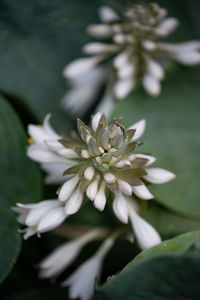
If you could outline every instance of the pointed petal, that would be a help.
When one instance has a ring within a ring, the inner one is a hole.
[[[92,24],[88,26],[87,29],[88,34],[89,34],[94,37],[99,38],[109,38],[113,34],[111,26],[104,24]]]
[[[135,154],[134,153],[135,157],[141,158],[148,159],[148,161],[145,166],[149,166],[153,164],[156,160],[156,157],[155,157],[151,155],[146,154],[142,154],[138,153],[139,154]]]
[[[99,178],[96,178],[93,182],[89,184],[86,190],[86,194],[88,198],[92,201],[94,200],[97,194],[98,186],[99,182]]]
[[[143,84],[144,88],[147,92],[148,93],[152,95],[153,96],[157,96],[159,95],[161,91],[161,87],[160,82],[157,78],[150,74],[146,74],[143,79]]]
[[[145,119],[143,119],[139,121],[130,126],[127,130],[133,129],[137,130],[136,131],[133,137],[130,142],[132,142],[138,139],[142,136],[144,132],[146,127],[146,123]]]
[[[114,212],[121,222],[125,223],[126,225],[128,222],[128,209],[126,201],[124,197],[120,194],[116,196],[113,202],[113,208]]]
[[[153,196],[145,185],[140,185],[142,186],[135,186],[131,189],[133,189],[133,193],[139,198],[145,200],[149,200],[154,198],[154,196]]]
[[[76,60],[72,62],[66,66],[63,72],[64,77],[73,79],[82,75],[90,70],[97,64],[102,60],[102,57],[98,56],[94,57],[86,58],[81,58]]]
[[[96,132],[97,128],[98,128],[99,122],[102,116],[102,112],[97,112],[96,114],[95,112],[95,116],[94,114],[91,121],[91,125],[93,132]]]
[[[153,227],[136,213],[133,208],[129,206],[129,214],[133,229],[134,232],[137,239],[138,244],[142,250],[144,250],[160,243],[161,241],[160,235],[158,233]]]
[[[65,160],[49,150],[44,148],[39,145],[35,144],[33,144],[29,146],[27,150],[27,156],[33,160],[34,160],[40,163],[60,163],[64,162],[65,164]]]
[[[159,80],[162,80],[164,77],[164,71],[162,66],[156,61],[152,59],[147,59],[147,70],[150,75],[151,73],[151,75]]]
[[[154,32],[156,35],[164,37],[170,34],[178,27],[179,23],[179,21],[175,18],[168,18],[164,19],[155,29]]]
[[[101,6],[99,10],[99,14],[101,21],[106,23],[107,22],[111,22],[119,19],[119,16],[118,15],[111,7],[107,6]]]
[[[134,88],[135,84],[134,80],[131,76],[131,78],[121,79],[123,80],[118,80],[114,87],[114,91],[115,95],[118,99],[122,99],[126,97],[131,91]]]
[[[99,191],[98,191],[94,201],[94,206],[101,211],[103,211],[106,204],[106,199],[105,190],[106,186],[105,182],[102,182],[101,187],[100,185]]]
[[[64,201],[68,199],[71,196],[79,181],[79,175],[75,175],[77,176],[74,176],[62,185],[62,186],[60,190],[59,195],[58,197],[60,201]]]
[[[38,225],[37,230],[40,232],[45,232],[53,229],[59,226],[66,218],[67,217],[64,210],[64,207],[59,207],[52,210],[42,219]]]
[[[72,149],[64,148],[60,150],[59,149],[58,154],[68,159],[79,158],[78,154]]]
[[[78,188],[67,201],[65,207],[65,212],[67,215],[71,215],[76,213],[79,209],[82,203],[83,199],[83,194]]]
[[[132,189],[131,185],[126,182],[123,180],[117,180],[118,182],[119,188],[123,194],[128,195],[126,196],[131,196],[132,194]]]
[[[175,174],[167,170],[159,168],[148,168],[150,169],[145,169],[146,173],[147,171],[147,175],[143,176],[144,179],[151,183],[156,184],[162,184],[170,181],[176,177]]]
[[[95,55],[104,53],[111,54],[119,49],[117,45],[113,44],[109,44],[98,42],[92,42],[83,46],[82,50],[84,54],[91,55]]]

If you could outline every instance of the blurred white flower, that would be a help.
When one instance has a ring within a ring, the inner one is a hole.
[[[79,298],[82,300],[87,300],[91,299],[94,289],[94,285],[96,277],[100,276],[101,269],[103,261],[104,258],[110,249],[113,245],[115,240],[115,236],[113,234],[112,236],[106,239],[95,254],[81,265],[67,280],[62,283],[62,286],[69,286],[69,295],[71,299],[74,299]]]
[[[80,58],[68,64],[63,71],[64,77],[70,80],[72,87],[66,94],[62,102],[63,107],[65,107],[73,113],[81,115],[93,104],[96,99],[103,84],[109,84],[111,87],[108,94],[102,98],[103,104],[99,103],[98,110],[102,110],[105,103],[109,100],[109,106],[113,104],[114,97],[121,99],[125,98],[134,88],[138,82],[142,82],[144,89],[153,96],[158,96],[161,91],[161,82],[164,78],[164,68],[162,64],[162,59],[173,60],[181,64],[189,66],[195,65],[200,63],[200,41],[192,41],[175,44],[160,42],[159,38],[167,37],[170,34],[178,27],[179,23],[177,19],[170,17],[166,17],[168,11],[155,3],[139,3],[135,4],[130,4],[123,14],[119,14],[110,7],[104,6],[100,8],[99,13],[102,24],[90,24],[87,29],[88,34],[97,39],[102,39],[103,42],[96,41],[85,44],[82,50],[84,54],[89,56],[85,58]]]
[[[105,230],[101,229],[94,229],[73,240],[65,243],[63,245],[59,247],[55,250],[43,260],[41,261],[39,265],[40,271],[39,276],[42,278],[47,278],[56,277],[62,273],[76,258],[80,252],[83,247],[88,243],[100,237],[105,234]]]
[[[39,235],[40,237],[40,233],[46,232],[51,230],[57,227],[62,223],[63,223],[67,216],[65,212],[64,207],[59,201],[55,199],[56,200],[47,200],[36,203],[27,204],[17,203],[16,207],[12,207],[13,211],[19,214],[17,219],[20,224],[28,226],[21,232],[24,232],[24,240],[35,234]]]

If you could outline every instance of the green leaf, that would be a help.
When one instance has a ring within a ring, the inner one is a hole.
[[[200,271],[200,252],[196,250],[200,249],[200,231],[188,233],[168,241],[166,241],[157,246],[142,252],[117,275],[114,276],[101,287],[96,287],[95,300],[109,300],[113,299],[120,300],[152,299],[156,300],[165,299],[196,299],[196,295],[200,293],[199,281]]]
[[[163,85],[163,90],[160,96],[156,99],[149,96],[140,89],[134,91],[126,100],[122,101],[117,105],[113,115],[118,116],[123,116],[127,126],[143,118],[147,119],[147,125],[146,134],[140,140],[145,141],[145,145],[140,148],[142,152],[151,153],[157,157],[157,162],[152,166],[168,169],[176,174],[176,178],[169,183],[158,185],[152,185],[150,189],[157,201],[174,210],[188,216],[200,217],[199,184],[200,162],[199,163],[200,143],[199,128],[200,92],[199,88],[200,68],[195,67],[185,68],[180,68],[177,72],[169,73]]]
[[[27,158],[25,153],[27,144],[26,140],[26,136],[17,116],[8,103],[0,96],[0,158],[1,156],[0,165],[0,191],[1,189],[0,198],[0,278],[0,283],[5,278],[11,269],[15,261],[20,249],[20,237],[17,231],[18,227],[15,214],[11,210],[11,206],[14,206],[16,202],[35,202],[41,200],[41,178],[39,170],[31,160]]]
[[[96,290],[94,299],[97,300],[140,300],[146,299],[147,300],[151,299],[156,300],[167,300],[174,299],[178,300],[189,299],[197,299],[200,292],[199,280],[200,272],[200,258],[186,254],[182,256],[178,257],[170,255],[159,255],[158,257],[152,258],[147,261],[143,262],[132,268],[122,274],[115,277],[106,283],[103,287]]]
[[[180,255],[186,252],[191,246],[196,245],[194,246],[200,249],[200,231],[195,231],[193,232],[189,232],[169,240],[165,241],[158,245],[148,249],[142,252],[138,255],[135,258],[132,262],[128,264],[128,265],[124,270],[127,268],[131,267],[144,260],[157,256],[161,254],[171,254]]]
[[[89,38],[85,31],[87,24],[94,22],[98,13],[97,8],[100,2],[94,0],[87,2],[80,0],[71,1],[59,0],[54,2],[35,0],[21,0],[17,3],[11,0],[2,0],[0,5],[1,9],[0,32],[1,43],[0,50],[0,89],[7,94],[12,96],[12,100],[17,106],[21,105],[22,109],[27,109],[37,120],[41,120],[48,112],[52,112],[56,117],[57,124],[65,121],[70,127],[70,121],[66,116],[59,108],[59,104],[67,89],[66,83],[62,75],[63,70],[67,63],[81,56],[81,47]]]

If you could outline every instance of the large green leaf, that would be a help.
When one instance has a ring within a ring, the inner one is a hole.
[[[196,296],[200,294],[199,280],[200,270],[199,272],[200,260],[200,231],[197,232],[189,233],[170,240],[166,241],[159,245],[145,251],[140,254],[121,272],[117,275],[112,277],[101,287],[96,287],[95,300],[110,300],[112,299],[121,300],[156,299],[197,299]]]
[[[104,287],[96,291],[94,299],[97,300],[141,300],[147,300],[151,299],[156,300],[167,300],[174,299],[178,300],[189,299],[199,299],[200,289],[199,283],[200,269],[200,258],[189,255],[185,255],[178,257],[170,255],[160,255],[160,256],[153,258],[139,264],[134,268],[129,269],[126,273],[121,274],[121,276],[117,276],[109,281]]]
[[[155,99],[149,96],[139,89],[133,92],[125,101],[118,104],[114,112],[114,116],[124,116],[124,122],[128,125],[142,118],[147,119],[147,126],[146,133],[142,139],[145,143],[141,150],[145,152],[153,153],[157,158],[156,167],[160,167],[168,169],[176,174],[176,179],[167,184],[159,185],[153,185],[151,189],[156,198],[156,200],[168,207],[186,215],[200,217],[199,184],[198,178],[200,171],[199,155],[200,151],[199,119],[200,101],[199,103],[200,93],[199,87],[200,81],[200,68],[181,68],[176,72],[169,74],[163,85],[163,90],[160,96]]]
[[[200,250],[200,231],[195,231],[193,232],[189,232],[169,240],[165,241],[158,245],[148,249],[138,254],[132,262],[128,264],[124,271],[128,268],[129,268],[144,260],[157,256],[161,254],[171,254],[180,255],[186,252],[192,247],[194,246],[198,249]]]
[[[18,226],[15,220],[15,216],[13,212],[11,212],[11,206],[18,202],[35,202],[41,200],[41,180],[40,173],[35,164],[27,158],[25,153],[26,149],[26,137],[19,120],[17,116],[8,103],[0,96],[0,158],[1,156],[0,165],[0,191],[1,189],[0,198],[0,278],[0,282],[3,280],[11,269],[15,261],[20,249],[20,238],[18,232],[17,233]]]

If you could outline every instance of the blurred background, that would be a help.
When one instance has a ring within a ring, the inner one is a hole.
[[[52,123],[59,132],[64,133],[75,127],[75,119],[60,108],[60,102],[68,87],[65,80],[62,76],[63,68],[72,60],[82,56],[81,47],[88,41],[93,40],[84,32],[87,25],[98,22],[98,8],[105,3],[120,10],[126,5],[127,1],[75,0],[17,0],[0,0],[0,158],[0,282],[0,298],[6,300],[31,299],[67,299],[67,291],[48,281],[38,279],[36,265],[43,257],[67,238],[53,233],[44,234],[40,239],[34,237],[22,243],[21,238],[17,231],[18,227],[10,207],[17,202],[29,203],[54,198],[57,186],[43,186],[43,174],[37,165],[26,157],[27,138],[26,129],[28,123],[41,123],[47,113],[52,113]],[[124,101],[116,102],[112,115],[114,117],[122,116],[127,126],[143,118],[147,119],[147,129],[143,138],[145,143],[141,150],[157,157],[157,166],[168,169],[176,174],[176,179],[163,186],[156,186],[151,189],[155,196],[155,201],[142,203],[142,214],[160,233],[164,240],[192,230],[200,229],[199,175],[200,167],[199,159],[200,147],[199,123],[200,103],[200,67],[186,67],[173,63],[168,67],[160,96],[156,98],[147,95],[139,85]],[[169,10],[169,15],[177,18],[180,22],[180,26],[169,38],[170,42],[177,42],[200,39],[200,2],[196,0],[164,0],[155,2]],[[127,241],[118,241],[104,262],[102,281],[123,268],[139,251],[138,246]],[[100,214],[90,205],[68,220],[69,224],[83,224],[87,226],[102,224],[102,220],[106,226],[114,226],[117,221],[107,207],[104,214]],[[77,265],[91,254],[99,242],[95,242],[86,247],[78,260],[63,276],[64,279]],[[87,122],[91,111],[83,117]]]

